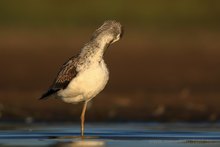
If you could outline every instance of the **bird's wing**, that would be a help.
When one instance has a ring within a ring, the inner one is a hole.
[[[53,94],[62,89],[66,88],[72,79],[77,75],[76,66],[76,62],[77,58],[76,57],[72,57],[70,60],[63,64],[56,78],[51,86],[48,91],[41,96],[40,99],[42,99]]]

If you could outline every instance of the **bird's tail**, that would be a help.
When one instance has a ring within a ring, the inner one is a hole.
[[[54,94],[58,91],[60,90],[58,89],[49,89],[47,92],[42,95],[39,99],[42,100],[40,99],[45,99],[49,97],[47,96],[50,96]]]

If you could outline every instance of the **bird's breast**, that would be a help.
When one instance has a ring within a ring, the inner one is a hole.
[[[86,68],[80,71],[76,77],[71,81],[65,90],[63,90],[62,95],[67,98],[70,97],[70,98],[79,97],[80,94],[81,96],[81,100],[78,101],[82,101],[90,99],[96,96],[99,92],[103,90],[109,78],[109,73],[105,63],[103,62],[105,61],[101,61],[90,65]]]

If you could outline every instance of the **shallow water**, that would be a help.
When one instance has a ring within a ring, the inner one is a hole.
[[[64,147],[87,146],[101,146],[114,147],[118,146],[139,147],[137,146],[160,147],[160,146],[167,147],[173,146],[180,147],[184,146],[187,147],[195,147],[199,146],[208,147],[215,147],[220,146],[220,124],[214,124],[198,123],[194,124],[176,123],[160,124],[162,123],[112,123],[114,124],[104,123],[86,124],[86,128],[85,133],[86,137],[82,140],[79,136],[80,136],[79,124],[33,124],[29,125],[4,123],[6,124],[0,124],[0,146],[39,146]]]

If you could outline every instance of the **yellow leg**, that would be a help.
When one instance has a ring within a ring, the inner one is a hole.
[[[82,139],[84,135],[84,127],[85,113],[87,105],[87,101],[85,101],[82,111],[81,116],[81,135]]]

